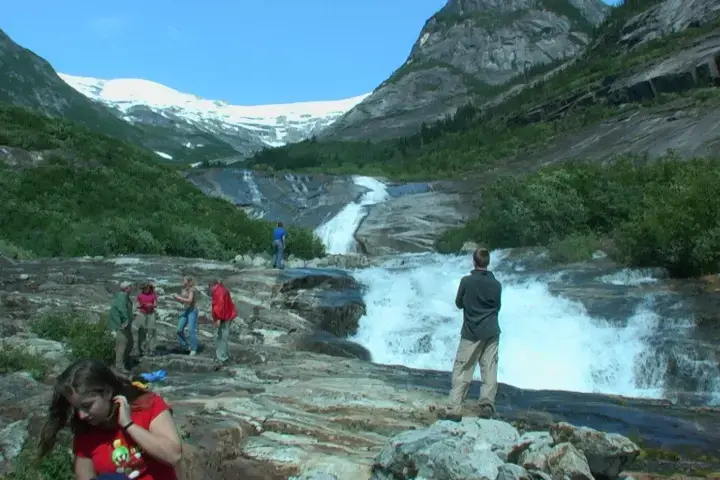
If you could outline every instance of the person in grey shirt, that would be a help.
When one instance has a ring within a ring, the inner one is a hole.
[[[469,275],[463,277],[460,282],[455,301],[456,306],[463,310],[463,321],[459,343],[453,367],[449,407],[446,418],[460,421],[462,404],[471,383],[476,363],[479,363],[482,383],[479,404],[482,416],[491,417],[495,412],[495,399],[498,387],[497,379],[499,338],[501,333],[498,317],[501,306],[501,284],[487,268],[490,262],[490,251],[485,248],[477,248],[473,254],[474,268]]]

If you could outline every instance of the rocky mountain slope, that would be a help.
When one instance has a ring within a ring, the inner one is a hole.
[[[138,79],[118,79],[108,80],[60,74],[60,78],[76,90],[92,100],[110,107],[123,119],[134,125],[170,128],[179,131],[193,131],[202,132],[229,144],[240,154],[244,155],[267,146],[278,146],[299,141],[318,133],[331,124],[347,111],[365,98],[368,94],[341,100],[269,105],[246,106],[232,105],[222,101],[204,99],[191,94],[181,92],[154,82]],[[192,149],[198,145],[187,145]]]
[[[160,124],[135,126],[125,121],[103,104],[92,101],[77,91],[60,78],[50,63],[41,57],[17,44],[0,29],[0,102],[37,110],[49,116],[65,118],[84,125],[97,132],[105,134],[146,147],[157,152],[163,152],[160,156],[166,159],[172,158],[186,162],[199,161],[237,154],[236,150],[226,142],[199,130],[176,128]]]
[[[266,146],[275,146],[302,140],[321,131],[366,96],[362,95],[346,100],[249,107],[229,105],[223,102],[201,99],[146,80],[103,80],[58,74],[49,62],[15,42],[0,29],[0,102],[37,110],[49,116],[62,117],[82,124],[97,132],[102,133],[149,148],[164,160],[188,163],[227,158],[237,159]]]
[[[426,22],[405,63],[399,68],[368,97],[352,109],[322,135],[330,138],[357,139],[399,137],[416,131],[423,122],[430,123],[471,100],[485,98],[497,92],[497,87],[516,81],[524,81],[524,75],[574,57],[588,45],[593,29],[603,21],[610,8],[600,0],[449,0],[446,6]]]

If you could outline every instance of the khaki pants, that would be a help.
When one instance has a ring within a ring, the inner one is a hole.
[[[480,395],[480,403],[494,406],[498,387],[497,378],[499,337],[494,337],[489,339],[476,342],[464,339],[460,339],[452,374],[452,386],[450,396],[450,406],[454,409],[460,409],[470,386],[476,363],[479,363],[482,383]]]
[[[230,331],[230,328],[232,321],[221,321],[217,328],[216,345],[216,359],[220,362],[225,362],[229,360],[229,354],[228,347]]]
[[[157,313],[155,312],[148,314],[140,312],[138,315],[137,321],[139,325],[138,330],[138,353],[141,355],[152,355],[155,353],[156,345],[156,335]]]
[[[115,350],[115,367],[119,369],[129,369],[130,365],[130,355],[134,346],[131,326],[127,326],[126,328],[121,328],[115,332],[116,343]]]

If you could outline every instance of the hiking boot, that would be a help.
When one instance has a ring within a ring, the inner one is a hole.
[[[494,405],[484,401],[480,401],[477,406],[478,416],[482,418],[490,419],[495,416],[495,410]]]
[[[447,420],[456,422],[460,422],[462,419],[461,409],[445,408],[438,408],[437,410],[438,420]]]

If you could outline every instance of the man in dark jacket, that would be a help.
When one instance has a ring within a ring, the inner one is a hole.
[[[498,350],[500,331],[498,316],[501,305],[501,284],[487,268],[490,262],[490,251],[485,248],[477,248],[473,254],[474,269],[466,276],[461,279],[455,301],[456,306],[463,310],[463,322],[460,340],[453,367],[448,418],[460,420],[462,403],[470,386],[476,363],[479,363],[482,383],[479,405],[482,416],[494,416],[497,390]]]

